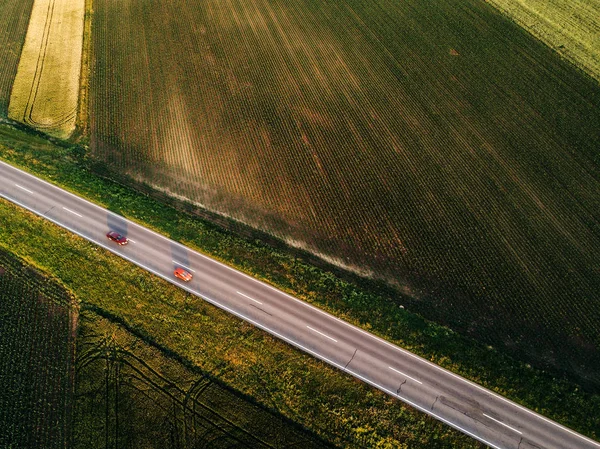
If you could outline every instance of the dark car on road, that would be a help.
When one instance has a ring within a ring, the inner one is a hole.
[[[106,234],[108,239],[120,245],[125,245],[128,243],[128,239],[123,235],[115,231],[111,231]]]

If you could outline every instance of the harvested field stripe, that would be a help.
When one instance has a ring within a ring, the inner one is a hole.
[[[83,39],[83,30],[85,10],[85,0],[35,0],[28,29],[11,95],[9,107],[9,116],[14,119],[33,126],[57,137],[66,138],[71,134],[74,128],[77,113]]]

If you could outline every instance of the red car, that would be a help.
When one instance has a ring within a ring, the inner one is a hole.
[[[128,243],[128,239],[123,235],[115,231],[111,231],[106,235],[108,239],[120,245],[125,245]]]
[[[174,273],[175,277],[176,277],[186,282],[189,282],[192,278],[193,277],[191,273],[180,267],[179,267],[175,269]]]

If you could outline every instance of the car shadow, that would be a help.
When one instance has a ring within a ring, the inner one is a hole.
[[[171,242],[171,250],[173,265],[173,269],[180,267],[186,269],[190,269],[189,255],[189,251],[184,247],[174,242]]]
[[[108,213],[107,218],[107,224],[109,231],[115,231],[127,237],[128,225],[127,221],[123,217],[116,215],[112,213]]]

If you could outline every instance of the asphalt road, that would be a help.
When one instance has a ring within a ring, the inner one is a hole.
[[[432,416],[494,448],[511,449],[600,449],[600,444],[421,358],[280,291],[111,212],[0,161],[0,196],[29,210],[95,243],[310,354]],[[115,230],[127,236],[131,242],[125,246],[119,246],[107,240],[106,232]],[[175,267],[183,267],[193,273],[193,279],[188,284],[172,276]]]

